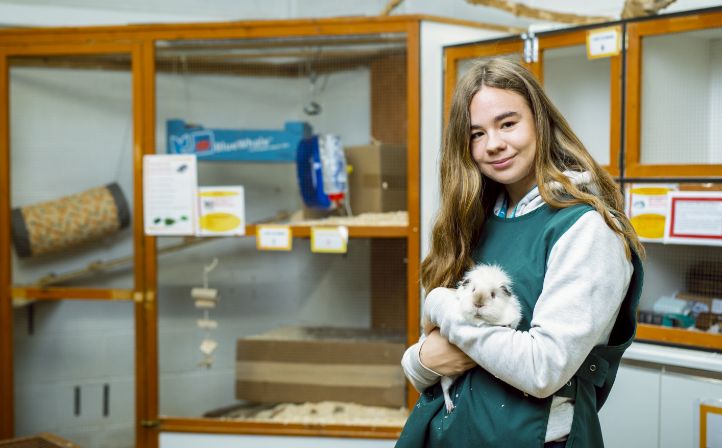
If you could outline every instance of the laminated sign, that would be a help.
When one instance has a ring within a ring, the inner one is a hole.
[[[280,162],[291,163],[296,161],[297,148],[302,139],[310,137],[312,128],[305,122],[286,122],[283,129],[275,130],[221,129],[208,129],[200,125],[191,124],[179,119],[171,119],[166,122],[167,134],[167,154],[195,154],[198,160],[261,162]]]

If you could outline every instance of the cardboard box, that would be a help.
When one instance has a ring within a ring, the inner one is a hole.
[[[402,145],[391,145],[377,143],[365,146],[345,147],[345,155],[348,163],[352,168],[349,177],[349,192],[351,209],[353,214],[403,211],[407,209],[407,196],[406,147]]]
[[[369,405],[396,407],[405,406],[405,379],[400,363],[405,347],[403,336],[397,332],[385,332],[376,330],[292,327],[284,328],[262,335],[239,339],[237,343],[236,386],[236,399],[267,403],[292,403],[330,401],[341,401]]]

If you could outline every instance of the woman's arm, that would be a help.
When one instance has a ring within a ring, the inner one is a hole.
[[[422,392],[430,386],[436,384],[442,375],[456,375],[476,366],[475,362],[456,346],[452,344],[435,329],[427,336],[422,335],[418,343],[408,348],[402,358],[402,367],[406,376],[417,391]]]
[[[509,384],[536,397],[548,397],[571,379],[594,346],[606,343],[627,290],[633,269],[626,257],[622,241],[605,223],[602,217],[594,210],[583,215],[557,242],[550,253],[542,292],[534,309],[530,330],[524,332],[496,326],[475,327],[458,323],[447,310],[452,305],[447,294],[436,294],[432,291],[427,298],[430,320],[438,325],[445,336],[485,369]]]

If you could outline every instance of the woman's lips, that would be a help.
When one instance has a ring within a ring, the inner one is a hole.
[[[490,162],[490,164],[493,168],[498,169],[504,169],[511,165],[511,164],[513,160],[514,156],[512,156],[496,161]]]

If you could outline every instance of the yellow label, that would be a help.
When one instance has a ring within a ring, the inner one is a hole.
[[[219,197],[232,196],[236,196],[240,193],[232,191],[231,191],[206,191],[198,193],[202,197]]]
[[[615,26],[613,27],[591,30],[587,32],[587,39],[586,43],[588,59],[592,59],[608,57],[619,55],[621,51],[621,26]]]
[[[633,194],[646,195],[666,195],[670,190],[669,188],[659,187],[641,187],[639,188],[634,188],[629,191]]]
[[[256,244],[258,250],[269,250],[288,251],[292,250],[292,231],[289,226],[277,225],[258,225],[256,228]]]
[[[226,232],[237,228],[241,223],[240,218],[230,213],[211,213],[200,217],[200,227],[205,230],[213,232]]]
[[[665,222],[665,216],[654,214],[642,214],[631,218],[630,220],[634,228],[640,237],[647,238],[661,238],[664,236]]]
[[[311,251],[319,253],[347,253],[348,229],[344,226],[339,226],[337,227],[311,227]]]

